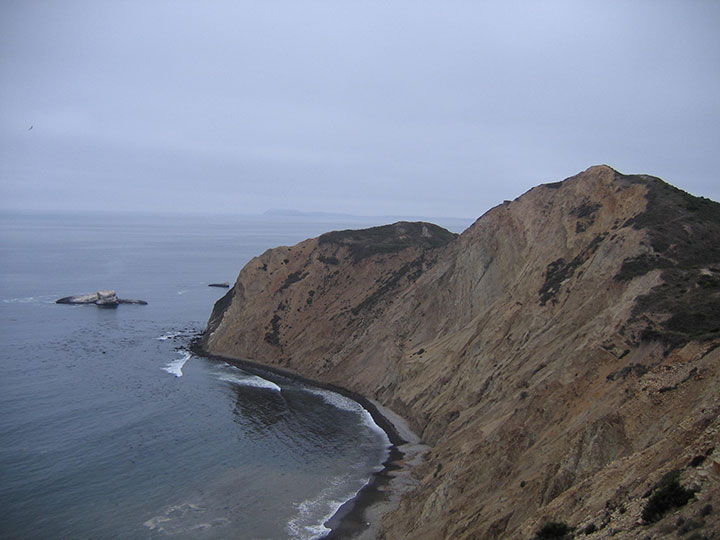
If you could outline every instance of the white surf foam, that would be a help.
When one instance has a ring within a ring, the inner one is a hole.
[[[191,503],[183,503],[178,505],[167,507],[163,513],[148,520],[143,523],[146,528],[168,536],[173,536],[195,531],[205,531],[212,528],[224,526],[232,522],[227,518],[223,517],[216,517],[212,520],[208,513],[207,509]],[[210,521],[202,521],[205,519],[210,519]]]
[[[317,496],[297,504],[298,513],[288,524],[286,529],[293,540],[314,540],[324,537],[332,530],[324,525],[340,508],[344,503],[356,495],[359,490],[351,488],[347,483],[347,476],[341,476],[332,480],[330,485]]]
[[[388,446],[390,445],[390,441],[385,431],[376,424],[371,414],[359,403],[347,397],[332,391],[323,389],[305,388],[310,393],[319,396],[327,403],[339,409],[356,413],[362,418],[362,422],[368,427],[383,436]]]
[[[254,375],[246,375],[227,373],[220,373],[217,375],[220,380],[244,386],[248,386],[268,389],[280,392],[281,388],[273,382]]]
[[[169,363],[161,369],[177,377],[182,377],[183,375],[182,369],[185,364],[192,356],[190,352],[186,351],[178,351],[178,353],[182,355],[182,357]]]
[[[11,304],[18,304],[41,303],[54,303],[53,298],[57,298],[55,296],[47,295],[40,295],[38,296],[20,297],[3,299],[1,302]]]
[[[329,390],[314,388],[305,388],[310,393],[319,396],[327,403],[339,409],[351,412],[359,413],[360,412],[365,410],[360,404],[353,400],[335,392]]]
[[[176,332],[168,332],[158,337],[157,336],[157,340],[164,341],[177,337],[183,334],[183,333],[179,331],[174,331]]]

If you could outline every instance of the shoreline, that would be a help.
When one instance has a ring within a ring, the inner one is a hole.
[[[377,540],[383,516],[396,508],[404,494],[418,483],[412,475],[412,470],[423,461],[423,456],[429,446],[421,444],[418,436],[411,431],[404,419],[374,400],[361,395],[363,401],[357,401],[364,407],[371,405],[367,408],[376,422],[378,418],[390,425],[403,443],[391,446],[391,453],[383,464],[383,469],[374,475],[366,485],[352,498],[345,503],[327,523],[332,530],[322,540]]]
[[[194,340],[188,348],[193,354],[213,360],[221,361],[240,368],[254,375],[268,374],[283,377],[340,394],[357,402],[371,415],[373,422],[385,432],[390,442],[388,456],[382,464],[383,469],[372,474],[368,482],[351,498],[343,503],[332,516],[323,524],[331,530],[321,540],[374,540],[379,532],[382,516],[396,507],[402,495],[416,484],[410,471],[422,461],[422,456],[429,447],[420,443],[419,438],[410,429],[404,419],[376,401],[342,387],[314,380],[289,370],[264,365],[257,362],[207,353],[199,346],[199,340]]]

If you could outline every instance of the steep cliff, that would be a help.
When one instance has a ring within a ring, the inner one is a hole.
[[[202,343],[209,353],[279,366],[368,395],[406,417],[431,449],[418,473],[420,483],[383,522],[383,533],[387,539],[531,538],[545,521],[561,521],[586,532],[596,529],[588,538],[643,538],[667,533],[678,524],[677,514],[647,525],[640,517],[654,486],[666,472],[680,469],[679,483],[696,491],[693,499],[678,512],[702,534],[718,532],[720,465],[720,376],[720,204],[691,196],[651,176],[622,174],[600,165],[562,182],[542,185],[487,212],[459,237],[426,223],[403,223],[361,231],[338,231],[288,247],[272,248],[246,265],[229,294],[216,305]],[[706,511],[714,493],[716,510]]]

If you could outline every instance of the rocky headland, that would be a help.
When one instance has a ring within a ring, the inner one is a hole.
[[[561,182],[541,185],[488,211],[460,236],[428,223],[401,223],[359,231],[335,231],[293,246],[270,249],[244,266],[229,293],[216,303],[201,344],[209,354],[249,360],[285,369],[365,395],[404,417],[429,449],[414,471],[415,483],[381,522],[376,536],[390,540],[528,538],[719,538],[720,529],[720,204],[687,194],[652,176],[621,174],[607,166],[596,166]]]

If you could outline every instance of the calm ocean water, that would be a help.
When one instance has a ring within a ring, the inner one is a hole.
[[[358,224],[303,219],[253,218],[159,217],[125,215],[6,215],[0,216],[0,370],[0,537],[23,539],[311,539],[329,532],[323,525],[341,503],[353,496],[382,465],[389,441],[360,406],[343,396],[274,376],[258,377],[226,364],[192,356],[183,348],[194,333],[203,329],[213,304],[226,290],[208,287],[208,282],[233,281],[242,265],[271,246],[291,244],[329,230]],[[122,305],[115,309],[53,304],[55,298],[113,288],[121,298],[146,299],[148,306]]]

